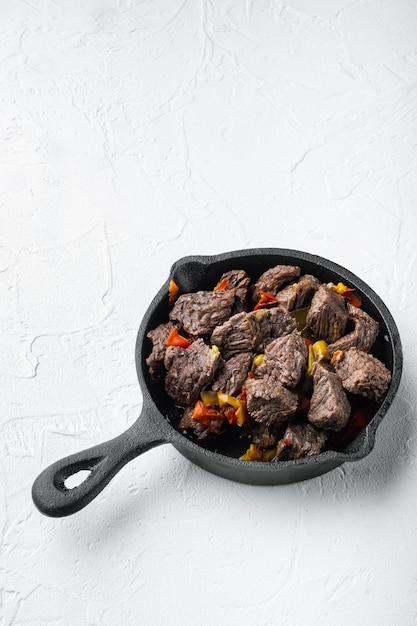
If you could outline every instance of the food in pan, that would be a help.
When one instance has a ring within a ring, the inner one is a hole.
[[[326,449],[336,449],[349,443],[359,428],[363,428],[376,412],[390,384],[391,372],[372,351],[379,332],[379,323],[362,309],[360,293],[341,282],[322,283],[317,277],[302,273],[299,266],[278,265],[267,270],[254,281],[244,270],[238,269],[223,273],[211,290],[182,293],[171,280],[167,302],[167,321],[148,332],[152,347],[146,361],[152,380],[163,384],[166,392],[181,414],[176,424],[180,430],[201,444],[215,446],[223,438],[237,437],[244,448],[238,458],[250,461],[281,461],[313,456]]]

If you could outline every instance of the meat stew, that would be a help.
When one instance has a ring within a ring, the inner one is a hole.
[[[281,461],[316,455],[327,449],[339,449],[347,445],[359,428],[363,428],[377,411],[390,382],[391,371],[380,359],[378,348],[379,323],[361,307],[361,294],[334,277],[334,282],[324,282],[295,266],[278,265],[267,269],[254,278],[239,268],[219,275],[207,289],[191,292],[175,290],[175,297],[166,298],[166,320],[148,332],[150,347],[146,361],[153,384],[167,396],[167,418],[181,432],[204,447],[251,461]]]

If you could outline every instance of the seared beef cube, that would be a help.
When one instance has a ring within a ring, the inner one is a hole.
[[[266,423],[255,422],[252,428],[251,435],[251,440],[258,448],[262,449],[266,449],[274,447],[278,441],[278,437],[277,428],[275,428],[273,424],[269,425],[265,424]]]
[[[224,420],[210,420],[210,428],[209,428],[191,417],[193,411],[193,407],[187,407],[179,423],[179,429],[185,431],[191,431],[197,440],[203,441],[209,438],[213,432],[213,434],[221,434],[224,427]]]
[[[224,359],[228,359],[242,352],[250,352],[253,348],[253,344],[250,330],[250,326],[247,320],[247,315],[244,311],[231,317],[224,323],[214,329],[210,340],[212,345],[216,345],[219,349]]]
[[[251,299],[254,305],[259,301],[261,291],[267,292],[276,295],[283,285],[294,280],[300,276],[300,267],[296,266],[282,265],[278,265],[267,270],[259,277],[258,281],[254,284],[251,295]]]
[[[232,310],[232,314],[240,312],[246,309],[247,303],[247,295],[250,279],[244,270],[232,270],[222,274],[222,275],[219,281],[221,284],[222,280],[227,279],[228,283],[225,289],[235,294],[236,299]]]
[[[274,339],[292,333],[296,328],[296,322],[283,308],[277,307],[272,309],[262,309],[248,313],[247,318],[250,325],[253,348],[258,351],[263,351],[268,344]]]
[[[320,428],[327,430],[338,431],[345,427],[349,419],[351,411],[351,407],[339,377],[334,373],[317,363],[313,367],[313,389],[308,416],[309,422]]]
[[[321,285],[313,297],[306,319],[308,325],[316,337],[325,341],[328,343],[332,343],[344,334],[348,318],[348,314],[346,306],[346,301],[344,297],[325,285]]]
[[[214,381],[211,387],[213,391],[225,393],[229,395],[234,396],[240,393],[241,389],[244,384],[252,364],[253,357],[252,353],[241,353],[224,362],[218,367]]]
[[[306,274],[302,276],[296,285],[296,299],[294,308],[296,309],[304,307],[309,305],[316,291],[317,291],[321,284],[320,282],[315,276]]]
[[[164,362],[167,372],[165,379],[165,388],[169,396],[180,405],[192,405],[199,397],[200,393],[208,384],[213,378],[219,362],[219,353],[211,348],[200,338],[193,342],[188,348],[172,347],[167,348]]]
[[[219,348],[222,354],[223,358],[228,359],[241,352],[247,352],[253,350],[263,350],[268,343],[280,336],[291,333],[296,327],[296,322],[284,309],[278,308],[272,309],[263,309],[247,313],[242,312],[233,316],[223,324],[215,328],[211,336],[211,343]]]
[[[156,381],[160,379],[164,372],[164,360],[166,349],[166,341],[170,333],[175,326],[174,326],[173,322],[168,322],[157,326],[157,327],[147,333],[147,337],[152,341],[153,345],[152,351],[146,360],[146,364],[148,365],[151,378]]]
[[[318,279],[311,275],[303,275],[298,282],[289,285],[280,290],[276,295],[278,305],[290,311],[309,305],[315,292],[316,292],[320,285]]]
[[[379,331],[379,323],[361,309],[348,303],[347,308],[349,319],[354,325],[354,330],[347,334],[328,346],[328,350],[331,355],[337,350],[341,350],[345,351],[352,347],[355,347],[366,352],[370,350],[375,341]]]
[[[267,345],[261,365],[256,368],[255,373],[255,378],[262,378],[269,377],[287,387],[293,388],[298,384],[306,371],[308,355],[308,351],[305,342],[295,331],[287,335],[275,339]]]
[[[370,354],[356,348],[351,348],[344,353],[343,359],[336,363],[334,367],[337,374],[340,378],[344,389],[350,392],[364,397],[377,402],[381,402],[389,386],[391,379],[391,373],[381,361]]]
[[[278,425],[284,422],[288,417],[296,412],[298,404],[297,394],[268,378],[264,379],[248,379],[246,383],[247,407],[249,415],[256,421],[264,423],[268,425],[272,424]]]
[[[276,454],[272,461],[291,460],[314,456],[320,453],[324,447],[328,437],[328,433],[309,424],[301,424],[291,423],[286,428],[283,439],[279,441]]]
[[[295,305],[297,295],[295,288],[296,283],[291,284],[285,287],[276,294],[276,299],[277,301],[275,305],[285,309],[285,310],[290,311],[294,310],[296,308]]]
[[[227,320],[230,316],[232,307],[235,301],[235,296],[233,292],[225,290],[217,291],[202,291],[184,294],[177,299],[169,315],[170,319],[176,323],[192,336],[200,336],[209,335],[215,327]]]

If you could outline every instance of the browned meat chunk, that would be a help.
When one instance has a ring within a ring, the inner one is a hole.
[[[321,284],[318,279],[311,275],[303,275],[298,282],[289,285],[280,290],[276,295],[278,305],[290,311],[309,305],[314,294]]]
[[[300,276],[300,267],[296,266],[282,265],[278,265],[269,269],[262,274],[252,288],[251,299],[254,305],[259,301],[260,295],[260,291],[264,291],[276,295],[283,285],[296,279]]]
[[[233,316],[221,325],[215,328],[211,336],[211,343],[219,348],[223,358],[228,359],[241,352],[247,352],[253,350],[263,350],[266,345],[275,338],[292,332],[296,327],[296,322],[285,310],[278,308],[272,309],[263,309],[248,313],[242,312]]]
[[[347,334],[328,346],[329,353],[332,354],[337,350],[341,350],[345,351],[352,347],[355,347],[368,353],[377,338],[379,330],[379,324],[369,315],[361,309],[348,303],[347,308],[349,319],[354,323],[354,330]]]
[[[196,420],[192,419],[193,407],[187,407],[179,423],[179,429],[191,431],[195,438],[200,441],[203,441],[207,439],[213,434],[220,434],[223,432],[224,424],[224,420],[210,420],[210,429]]]
[[[169,314],[170,319],[176,323],[192,336],[200,336],[209,335],[215,327],[224,322],[230,317],[232,307],[235,301],[235,296],[232,291],[222,290],[217,291],[202,291],[184,294],[178,298]]]
[[[250,281],[250,279],[244,270],[233,270],[223,273],[218,283],[221,283],[225,278],[227,281],[227,286],[224,288],[234,293],[236,298],[235,303],[232,310],[232,314],[240,312],[246,309],[248,288]]]
[[[248,379],[246,383],[247,405],[248,413],[254,420],[268,424],[273,424],[278,425],[284,422],[288,417],[296,412],[298,405],[298,399],[295,393],[269,379]]]
[[[351,407],[341,383],[340,379],[335,373],[330,371],[316,363],[313,367],[313,393],[311,399],[309,412],[307,417],[310,422],[316,426],[327,430],[338,431],[345,427],[349,419],[351,411]]]
[[[167,348],[164,362],[167,372],[165,379],[165,388],[169,396],[180,405],[192,405],[199,397],[200,393],[213,378],[219,362],[219,354],[204,343],[200,337],[187,348],[171,347]]]
[[[309,424],[289,424],[286,429],[282,440],[278,444],[276,454],[272,461],[289,460],[293,460],[317,455],[322,451],[328,437],[328,433],[322,430],[320,430]]]
[[[219,367],[216,373],[214,381],[211,387],[213,391],[225,393],[234,396],[240,392],[243,385],[244,384],[252,364],[253,357],[252,353],[241,353],[224,362]]]
[[[344,389],[350,392],[364,397],[377,402],[381,401],[389,386],[391,379],[390,371],[386,367],[380,360],[370,354],[356,348],[351,348],[345,352],[343,359],[335,364],[335,371],[340,378]]]
[[[147,337],[152,341],[153,347],[149,356],[146,360],[146,364],[148,365],[150,374],[153,380],[158,381],[165,372],[164,364],[164,360],[166,349],[166,341],[174,326],[173,322],[168,322],[157,326],[156,328],[148,332]]]
[[[250,352],[253,348],[253,343],[249,324],[247,320],[247,315],[244,311],[231,317],[225,322],[214,329],[210,340],[212,344],[217,346],[221,352],[223,358],[228,359],[242,352]]]
[[[295,332],[278,338],[269,343],[265,349],[264,358],[261,365],[255,369],[255,378],[261,378],[270,377],[274,380],[287,387],[293,388],[299,383],[305,372],[307,365],[308,351],[304,340]]]
[[[296,321],[283,309],[278,307],[271,309],[262,309],[248,313],[247,318],[250,325],[253,347],[256,351],[263,351],[268,344],[274,339],[288,334],[292,332],[296,329]]]
[[[306,320],[308,325],[316,337],[330,343],[335,341],[344,334],[348,318],[348,313],[346,307],[346,301],[344,297],[325,285],[321,285],[314,295]]]
[[[275,428],[273,424],[269,425],[259,422],[255,422],[251,434],[251,440],[258,448],[262,449],[266,449],[274,447],[278,441],[278,437],[277,428]]]

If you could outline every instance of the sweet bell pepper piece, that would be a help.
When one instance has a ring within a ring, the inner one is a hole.
[[[274,295],[268,292],[267,292],[260,290],[260,298],[258,302],[254,308],[255,311],[259,309],[263,308],[268,305],[273,303],[277,303],[277,301]]]
[[[253,358],[252,365],[252,370],[259,366],[260,366],[263,361],[264,357],[264,354],[260,353],[262,354],[258,354]]]
[[[333,365],[343,360],[345,353],[343,350],[336,350],[333,355],[330,362],[332,366]]]
[[[224,417],[221,413],[218,408],[211,406],[206,406],[202,400],[197,400],[194,406],[191,416],[192,419],[197,421],[206,427],[213,432],[219,432],[215,429],[213,429],[213,425],[210,423],[214,420],[219,421],[224,421]]]
[[[348,302],[354,306],[359,307],[362,305],[362,300],[359,294],[357,293],[355,288],[348,287],[341,282],[336,285],[332,285],[332,289],[346,298]]]
[[[240,460],[251,461],[262,461],[263,459],[263,454],[261,450],[259,450],[255,444],[251,443],[249,447],[245,453],[240,458]]]
[[[339,282],[338,281],[337,285],[333,285],[333,289],[338,293],[342,295],[345,295],[350,292],[355,291],[355,288],[349,287],[344,284],[345,283]]]
[[[218,392],[218,400],[220,408],[230,406],[235,409],[237,421],[236,422],[239,426],[243,426],[243,424],[247,421],[248,417],[246,403],[239,399],[228,394]]]
[[[330,355],[327,349],[327,344],[324,340],[320,340],[313,343],[313,349],[315,361],[319,362],[323,360],[330,360]]]
[[[179,291],[179,287],[178,286],[175,282],[174,280],[170,280],[168,292],[169,299],[168,300],[168,304],[171,308],[174,303],[177,297]]]
[[[352,291],[347,294],[345,294],[345,297],[351,305],[352,305],[359,308],[362,306],[362,300],[360,296],[356,291]]]
[[[330,355],[327,349],[327,343],[322,340],[319,340],[313,343],[310,342],[308,346],[308,358],[306,375],[306,379],[307,383],[311,378],[314,363],[319,362],[322,360],[330,360]]]
[[[205,390],[200,392],[200,396],[205,406],[218,406],[218,396],[217,392],[212,391],[208,390]]]
[[[306,378],[311,379],[313,366],[315,362],[315,357],[314,353],[313,344],[311,343],[308,347],[308,361],[307,365]]]
[[[214,291],[225,290],[227,287],[229,283],[229,279],[226,277],[221,280],[218,283],[214,288]]]
[[[276,454],[276,448],[270,448],[272,449],[265,450],[263,454],[263,461],[265,462],[269,462],[273,459]]]
[[[186,338],[180,335],[177,329],[173,328],[168,337],[166,341],[166,346],[170,346],[186,348],[190,346],[191,342]]]
[[[249,447],[245,453],[240,457],[240,460],[254,461],[263,462],[270,462],[276,454],[276,448],[272,448],[267,450],[260,450],[255,444],[251,443]]]

